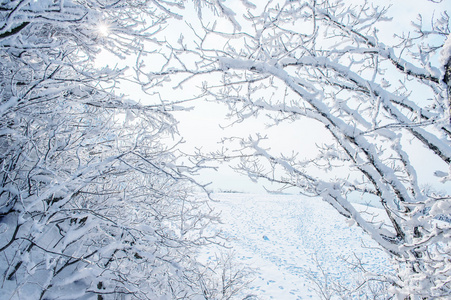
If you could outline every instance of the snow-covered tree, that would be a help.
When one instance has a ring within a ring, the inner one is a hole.
[[[169,45],[167,52],[157,54],[168,59],[160,70],[142,70],[150,80],[149,88],[170,79],[177,80],[177,87],[197,84],[203,88],[200,96],[227,104],[234,122],[240,123],[253,116],[264,116],[270,126],[306,124],[305,119],[311,120],[307,128],[301,126],[298,131],[317,130],[320,137],[315,157],[297,153],[278,153],[271,150],[271,138],[260,132],[247,138],[235,137],[222,141],[228,145],[210,157],[217,160],[239,160],[237,169],[255,179],[265,179],[288,188],[298,189],[305,195],[320,196],[344,216],[367,232],[390,256],[394,263],[397,275],[386,279],[392,283],[392,292],[400,298],[420,299],[451,296],[451,227],[449,222],[451,211],[451,195],[449,191],[437,191],[427,184],[433,182],[432,174],[418,174],[424,164],[437,165],[435,176],[443,182],[450,181],[451,145],[449,71],[451,42],[449,13],[435,13],[433,20],[412,19],[412,31],[392,37],[391,31],[396,23],[386,16],[387,9],[378,7],[369,2],[349,5],[346,1],[312,0],[308,1],[270,1],[259,3],[241,2],[249,9],[243,17],[227,8],[223,11],[235,20],[235,26],[224,26],[220,22],[191,24],[190,39],[180,37],[178,44]],[[352,200],[356,195],[378,204],[386,215],[376,216],[359,210]],[[435,9],[433,2],[418,6],[419,12]],[[303,144],[296,136],[291,136],[292,143]]]
[[[178,299],[205,298],[212,293],[204,284],[208,272],[194,260],[196,249],[213,238],[204,230],[213,218],[208,206],[192,197],[193,181],[185,175],[188,168],[176,165],[178,157],[175,121],[169,113],[174,107],[150,101],[144,105],[117,94],[115,88],[124,75],[123,69],[96,66],[95,58],[108,52],[122,58],[159,44],[153,35],[163,29],[168,18],[179,17],[173,10],[182,8],[183,1],[79,0],[1,0],[0,5],[0,260],[0,299],[117,299],[121,297],[145,299]]]

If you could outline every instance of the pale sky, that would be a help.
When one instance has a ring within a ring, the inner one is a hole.
[[[219,147],[218,143],[223,136],[240,136],[244,137],[256,132],[268,134],[272,142],[271,147],[275,154],[282,152],[299,151],[301,157],[312,157],[316,152],[315,144],[324,142],[327,135],[321,125],[305,121],[298,121],[294,124],[284,124],[276,128],[267,129],[261,120],[247,120],[230,128],[224,129],[219,128],[227,125],[231,122],[226,120],[227,108],[221,104],[198,101],[193,103],[195,109],[189,112],[175,114],[179,121],[179,131],[186,141],[182,148],[186,151],[193,151],[195,147],[200,147],[205,151],[213,151]],[[393,22],[389,22],[380,26],[379,37],[388,44],[395,32],[399,34],[404,30],[409,30],[411,20],[416,18],[419,10],[424,16],[424,22],[428,21],[436,11],[446,8],[448,4],[443,3],[434,6],[429,0],[385,0],[383,1],[373,1],[379,5],[392,5],[388,15],[393,17]],[[220,168],[220,172],[204,171],[198,179],[203,183],[213,182],[210,188],[217,190],[233,190],[249,192],[264,192],[261,183],[253,183],[245,176],[233,172],[228,166],[224,165]],[[412,158],[417,168],[418,175],[421,181],[428,181],[433,173],[438,168],[444,171],[440,163],[428,160],[428,163],[423,162],[424,153],[419,151],[417,156]],[[150,97],[125,84],[122,90],[132,98],[139,99],[144,103]],[[172,97],[176,98],[180,95],[189,94],[189,87],[184,87],[184,90],[170,91]],[[435,180],[436,188],[450,190],[451,183],[441,184]],[[225,1],[231,7],[235,9],[241,5],[236,0]],[[133,64],[133,60],[120,62],[121,65]],[[170,38],[178,38],[180,32],[175,32]],[[111,62],[111,58],[103,56],[106,61]],[[267,184],[267,188],[277,188]],[[412,147],[419,147],[414,143]],[[356,1],[344,1],[350,3]]]
[[[299,151],[301,157],[309,157],[316,153],[315,143],[324,143],[326,134],[319,124],[308,123],[308,121],[298,121],[294,124],[284,124],[276,128],[267,129],[262,123],[256,120],[247,120],[241,124],[237,124],[224,130],[219,129],[219,124],[223,126],[229,124],[225,119],[226,109],[223,105],[212,103],[203,103],[192,112],[180,115],[180,131],[187,141],[187,148],[191,145],[202,146],[204,150],[214,149],[221,136],[245,136],[253,132],[263,132],[271,137],[271,147],[275,154],[282,152]],[[446,8],[446,4],[434,5],[426,0],[400,0],[396,1],[387,0],[383,1],[373,1],[379,5],[392,5],[388,15],[393,17],[393,22],[388,22],[380,26],[379,38],[389,43],[394,33],[400,34],[410,28],[410,22],[418,16],[418,11],[423,14],[424,22],[430,20],[432,16],[442,9]],[[199,178],[204,182],[213,182],[211,187],[215,189],[232,190],[251,192],[259,192],[264,191],[260,183],[251,182],[247,177],[233,172],[228,166],[222,166],[219,172],[208,171]],[[423,157],[428,156],[426,150],[421,150],[423,146],[413,143],[412,147],[418,150],[412,158],[413,163],[417,168],[418,175],[420,182],[429,181],[436,170],[447,171],[442,162],[435,158],[425,161]],[[443,184],[432,178],[432,182],[437,189],[451,190],[451,183]],[[276,189],[277,187],[266,184],[268,188]],[[344,1],[350,3],[356,1]]]

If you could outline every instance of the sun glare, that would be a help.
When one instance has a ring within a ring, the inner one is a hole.
[[[109,27],[108,25],[104,23],[100,23],[97,27],[97,30],[100,35],[105,37],[109,35],[110,29],[109,31]]]

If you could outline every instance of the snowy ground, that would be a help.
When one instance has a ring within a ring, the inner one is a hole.
[[[314,278],[324,283],[324,273],[329,283],[332,279],[344,285],[351,283],[358,276],[350,270],[350,265],[343,262],[342,258],[359,257],[369,272],[385,273],[389,268],[386,255],[382,251],[375,249],[376,245],[356,226],[349,226],[344,219],[329,205],[320,200],[293,195],[261,195],[224,193],[222,194],[213,194],[213,198],[221,201],[213,204],[216,210],[221,211],[223,224],[221,227],[225,235],[230,238],[237,263],[243,267],[249,266],[255,270],[254,278],[246,294],[254,294],[260,299],[319,299],[314,282]],[[209,259],[215,260],[217,248],[212,248],[205,253]]]

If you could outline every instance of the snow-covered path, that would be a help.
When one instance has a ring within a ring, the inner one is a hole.
[[[382,251],[373,248],[375,244],[355,225],[350,227],[343,218],[329,205],[319,200],[293,195],[260,195],[223,193],[225,194],[214,194],[213,198],[221,201],[212,205],[218,210],[222,212],[223,230],[225,235],[230,238],[236,258],[241,266],[250,266],[256,270],[256,276],[250,287],[249,293],[254,294],[260,299],[319,299],[312,278],[324,279],[321,269],[326,273],[329,279],[336,280],[343,284],[351,283],[356,273],[349,271],[349,265],[343,263],[342,257],[347,258],[356,256],[362,259],[369,271],[378,272],[383,272],[388,268],[387,257]],[[215,249],[208,253],[213,259]]]

